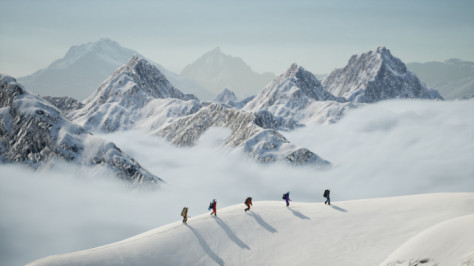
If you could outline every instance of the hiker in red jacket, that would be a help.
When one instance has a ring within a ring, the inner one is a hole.
[[[252,205],[252,199],[253,198],[249,197],[244,201],[246,202],[244,202],[247,207],[245,210],[245,212],[249,210],[250,210],[250,206]]]
[[[210,204],[209,208],[208,208],[210,211],[211,207],[213,211],[212,211],[210,215],[215,214],[213,215],[217,216],[216,211],[216,205],[217,203],[215,199],[213,199],[213,200]]]

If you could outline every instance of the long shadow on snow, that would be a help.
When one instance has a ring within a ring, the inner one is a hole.
[[[263,220],[261,216],[251,211],[250,210],[247,214],[253,217],[261,226],[267,230],[272,233],[277,233],[277,230],[270,225],[265,221]]]
[[[221,258],[213,251],[199,232],[192,227],[185,223],[184,225],[191,230],[199,242],[202,248],[210,258],[218,264],[222,266],[225,264],[222,258]]]
[[[344,212],[349,212],[347,210],[337,206],[333,205],[331,205],[332,208],[339,211]]]
[[[225,222],[218,217],[215,217],[216,222],[220,225],[230,239],[234,242],[240,247],[242,248],[249,249],[250,251],[250,247],[244,243],[241,239],[238,238],[235,234],[228,226]]]
[[[305,220],[309,220],[311,219],[300,212],[296,210],[289,208],[288,208],[293,214],[301,219]]]

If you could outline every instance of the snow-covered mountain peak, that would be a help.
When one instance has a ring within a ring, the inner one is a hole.
[[[304,72],[305,70],[305,69],[295,63],[294,63],[286,70],[288,71],[284,72],[283,77],[288,78],[294,78],[296,77],[298,72]]]
[[[195,96],[190,94],[184,94],[173,86],[157,68],[146,60],[134,55],[129,59],[127,63],[116,70],[113,75],[103,82],[95,92],[88,98],[84,102],[85,106],[68,114],[69,118],[91,130],[97,129],[108,132],[129,128],[135,125],[138,120],[144,116],[148,117],[160,110],[164,112],[172,112],[166,115],[168,118],[192,113],[201,107]],[[162,104],[175,106],[174,111],[169,110],[170,106],[166,107],[162,105],[151,105],[148,109],[144,107],[150,102],[163,99],[170,100],[158,101]],[[173,101],[174,98],[179,101]]]
[[[408,71],[406,65],[398,58],[394,57],[386,47],[378,47],[375,51],[371,51],[358,55],[353,55],[346,66],[342,69],[335,69],[323,82],[324,87],[330,92],[337,96],[344,97],[352,102],[360,102],[369,103],[387,99],[400,98],[413,98],[442,99],[438,92],[429,89],[424,86],[414,74]]]
[[[102,83],[93,95],[84,101],[86,105],[93,103],[96,104],[102,104],[108,102],[119,102],[124,106],[128,107],[133,106],[140,107],[144,106],[147,102],[154,98],[176,98],[184,100],[197,99],[194,95],[186,95],[174,87],[158,69],[146,60],[134,55],[129,60],[126,64],[116,70],[112,76]]]
[[[287,70],[278,76],[270,83],[265,87],[263,91],[259,94],[242,109],[250,111],[266,110],[277,116],[295,119],[297,122],[300,115],[305,116],[301,111],[316,101],[335,101],[344,102],[345,99],[336,97],[324,89],[320,82],[313,74],[297,64],[292,64]]]

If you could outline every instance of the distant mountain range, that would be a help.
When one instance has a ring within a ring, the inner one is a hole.
[[[383,46],[374,51],[352,56],[345,68],[334,70],[322,83],[313,74],[296,64],[292,64],[287,70],[269,82],[259,94],[239,101],[234,92],[225,88],[213,101],[201,101],[194,95],[184,93],[174,86],[156,66],[135,54],[108,78],[82,103],[68,97],[44,97],[28,96],[29,100],[24,109],[16,107],[21,102],[10,88],[17,86],[23,94],[28,95],[12,78],[4,78],[3,106],[8,107],[13,111],[2,111],[4,136],[2,147],[9,147],[8,138],[16,138],[19,132],[42,132],[40,139],[54,140],[52,145],[41,143],[36,151],[9,148],[2,153],[4,160],[41,162],[48,158],[43,158],[43,147],[58,150],[58,156],[67,160],[75,160],[90,141],[82,140],[88,131],[113,132],[122,130],[137,129],[165,138],[176,146],[193,146],[206,131],[213,127],[222,127],[230,129],[230,135],[224,143],[235,151],[241,151],[261,163],[281,162],[327,166],[331,164],[306,148],[291,144],[282,133],[310,123],[334,123],[341,119],[348,110],[367,104],[390,99],[422,99],[443,100],[437,91],[426,88],[401,60],[395,57]],[[117,154],[107,159],[87,158],[83,160],[108,164],[117,167],[117,161],[121,169],[125,168],[132,178],[138,173],[141,179],[156,180],[153,176],[141,168],[134,162],[111,144],[106,146]],[[72,153],[68,150],[63,157],[57,145],[57,132],[40,129],[49,126],[58,128],[73,129],[67,142],[61,142],[60,148],[71,147]],[[19,124],[17,115],[24,117],[34,111],[37,115],[32,117],[59,117],[60,123],[56,126],[49,121],[35,120],[31,123]],[[18,128],[18,133],[11,134],[11,127]],[[213,51],[215,59],[219,57],[220,51]],[[62,118],[67,117],[72,123]]]
[[[464,61],[457,59],[450,59],[443,62],[411,63],[406,64],[408,68],[412,71],[424,82],[430,87],[439,91],[442,96],[446,99],[471,98],[474,97],[474,62]]]
[[[33,92],[42,96],[53,96],[57,97],[68,96],[75,98],[81,101],[87,97],[106,79],[119,67],[124,64],[134,55],[145,58],[134,50],[122,47],[118,42],[104,38],[96,42],[91,42],[71,47],[64,57],[51,63],[47,68],[38,71],[30,75],[18,78],[18,82]],[[192,93],[203,99],[212,99],[213,94],[193,81],[182,77],[172,72],[167,70],[162,66],[156,63],[152,63],[163,73],[172,84],[184,92],[188,93]]]
[[[240,58],[231,56],[223,53],[219,47],[218,47],[206,53],[189,65],[185,67],[181,73],[182,76],[197,82],[202,86],[210,90],[216,95],[225,89],[229,89],[235,93],[238,98],[245,98],[256,94],[269,82],[275,77],[273,73],[266,73],[260,74],[256,73]]]

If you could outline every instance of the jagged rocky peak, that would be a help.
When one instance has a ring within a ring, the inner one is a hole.
[[[41,97],[30,94],[12,77],[0,75],[0,162],[25,164],[34,168],[40,167],[57,160],[64,161],[78,165],[93,167],[105,167],[110,170],[120,178],[135,183],[159,183],[160,179],[143,168],[132,158],[124,153],[112,143],[94,136],[82,127],[69,121],[63,117],[61,112],[50,103]]]
[[[346,66],[342,69],[335,69],[323,82],[324,87],[334,95],[344,97],[352,102],[369,103],[387,99],[404,98],[443,99],[437,91],[426,88],[412,72],[408,71],[406,65],[398,58],[394,57],[388,49],[384,47],[378,47],[375,51],[371,51],[358,55],[353,55]]]
[[[92,102],[98,104],[102,104],[108,102],[119,102],[124,106],[133,106],[142,107],[150,100],[154,98],[176,98],[184,100],[197,99],[194,95],[183,93],[174,87],[158,69],[144,59],[134,55],[126,64],[116,70],[112,76],[102,83],[92,96],[85,100],[86,105]]]

